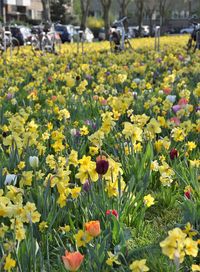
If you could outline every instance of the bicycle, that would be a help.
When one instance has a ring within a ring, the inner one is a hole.
[[[60,52],[61,48],[61,42],[62,44],[59,34],[54,31],[48,31],[50,32],[45,33],[42,40],[42,50],[46,52],[51,53],[58,54]]]
[[[111,52],[120,52],[126,50],[133,50],[133,49],[128,37],[128,33],[126,33],[124,23],[127,19],[127,17],[125,17],[120,20],[116,21],[115,21],[111,29],[110,34],[109,41],[110,39],[110,44]],[[121,34],[119,30],[119,28],[121,30]]]
[[[40,24],[40,26],[36,28],[32,28],[32,33],[33,35],[31,41],[31,43],[32,49],[35,55],[37,51],[43,52],[42,53],[42,54],[46,52],[51,53],[57,54],[60,52],[61,48],[61,40],[59,34],[54,31],[50,31],[50,28],[47,28]]]
[[[196,18],[192,18],[191,22],[193,27],[193,30],[188,41],[186,49],[187,51],[188,52],[193,49],[193,51],[191,52],[195,53],[197,49],[200,50],[200,23],[198,23],[198,19],[195,17]]]
[[[12,58],[12,55],[17,55],[19,53],[19,49],[20,47],[19,42],[16,38],[12,37],[12,34],[10,30],[10,28],[9,26],[7,31],[5,28],[5,26],[1,27],[0,28],[0,55],[7,52],[8,48],[10,49],[10,55]]]

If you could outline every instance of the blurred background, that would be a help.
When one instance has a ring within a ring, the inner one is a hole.
[[[161,34],[180,34],[191,33],[192,29],[189,18],[193,15],[200,16],[200,0],[113,0],[0,0],[0,21],[12,25],[17,28],[21,27],[21,32],[28,32],[22,35],[28,35],[29,28],[42,22],[48,21],[56,24],[56,29],[63,37],[61,42],[72,42],[73,33],[79,29],[85,30],[88,37],[88,41],[97,40],[105,40],[109,35],[109,29],[115,20],[127,16],[127,28],[130,38],[141,37],[154,36],[154,30],[156,26],[160,26],[161,30]]]

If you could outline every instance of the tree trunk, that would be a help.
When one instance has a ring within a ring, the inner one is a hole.
[[[43,10],[43,20],[45,21],[49,21],[50,22],[51,21],[50,12],[50,4],[49,0],[42,0]]]
[[[152,7],[152,10],[150,7],[146,9],[146,13],[148,17],[149,23],[149,34],[152,38],[153,34],[153,14],[155,10],[155,7]]]
[[[127,7],[125,1],[123,0],[120,4],[120,18],[122,18],[127,16]]]
[[[188,4],[189,16],[190,17],[192,13],[192,1],[190,0],[188,0]]]
[[[153,13],[150,13],[149,16],[149,34],[152,38],[153,34],[153,20],[152,19]]]
[[[139,36],[141,36],[142,30],[143,17],[144,5],[143,0],[140,0],[139,3],[139,8],[138,12],[139,12],[138,16],[138,20],[139,30],[138,29],[139,33]]]
[[[105,32],[106,38],[108,41],[109,37],[109,33],[110,25],[109,14],[112,1],[113,0],[101,0],[101,3],[103,11],[103,16],[104,22]]]
[[[163,33],[163,26],[165,18],[166,8],[166,0],[160,0],[160,8],[159,6],[160,11],[159,9],[160,15],[160,33]]]
[[[81,17],[81,30],[85,31],[86,27],[86,23],[89,10],[90,2],[90,0],[81,0],[81,8],[82,12]]]
[[[120,14],[121,12],[120,17],[121,18],[127,17],[127,9],[128,5],[130,2],[131,1],[127,1],[127,2],[124,0],[120,3]],[[124,27],[126,32],[128,32],[128,20],[125,20],[124,23]]]
[[[105,6],[103,7],[103,11],[104,15],[103,13],[104,22],[105,32],[106,38],[108,41],[109,37],[110,23],[109,20],[109,9]]]

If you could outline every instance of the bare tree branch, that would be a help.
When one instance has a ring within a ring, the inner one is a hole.
[[[131,2],[133,0],[118,0],[118,3],[120,7],[120,17],[124,17],[127,16],[127,10],[128,6]]]

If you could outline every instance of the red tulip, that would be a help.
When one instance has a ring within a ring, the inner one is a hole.
[[[187,199],[191,199],[191,190],[190,192],[189,190],[185,192],[184,195]]]
[[[115,216],[117,219],[118,217],[118,212],[114,209],[112,210],[108,210],[106,211],[106,215],[110,215],[111,214]]]

